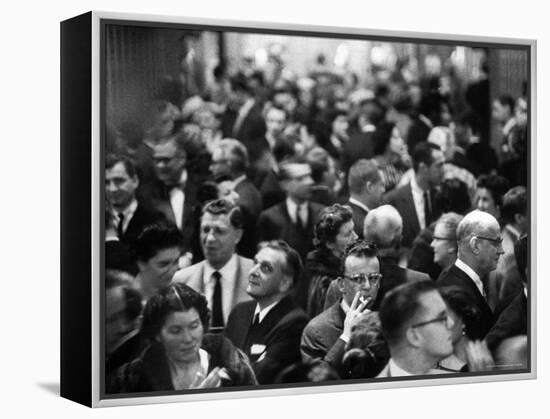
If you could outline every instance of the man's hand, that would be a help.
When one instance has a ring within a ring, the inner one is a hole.
[[[467,363],[470,371],[484,371],[491,370],[495,368],[495,363],[493,359],[485,341],[475,341],[473,342],[467,342],[465,347]]]
[[[353,300],[349,310],[346,315],[344,322],[344,326],[343,331],[341,337],[345,342],[349,341],[351,334],[352,329],[366,314],[370,313],[370,310],[366,309],[367,305],[370,303],[371,299],[369,298],[361,302],[360,301],[360,292],[357,292]]]

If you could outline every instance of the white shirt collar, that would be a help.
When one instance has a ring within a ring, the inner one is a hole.
[[[506,122],[502,129],[502,131],[505,136],[509,134],[509,133],[516,124],[516,119],[513,117]]]
[[[393,359],[394,358],[390,358],[389,363],[389,375],[392,377],[406,376],[410,376],[414,374],[412,374],[401,368],[397,365]]]
[[[227,322],[229,315],[234,304],[234,293],[237,280],[238,260],[238,256],[235,252],[225,265],[221,268],[217,270],[212,267],[207,260],[205,260],[203,273],[204,293],[210,309],[213,309],[213,301],[215,282],[212,275],[216,270],[221,274],[222,294],[222,309],[224,322]]]
[[[519,239],[521,235],[519,231],[513,226],[511,224],[507,224],[505,227],[506,230],[517,240]]]
[[[261,323],[265,317],[280,301],[281,300],[279,300],[261,310],[260,309],[259,304],[256,305],[256,310],[255,308],[254,316],[259,313],[259,323]]]
[[[292,221],[293,221],[295,224],[297,220],[295,218],[296,214],[296,210],[298,206],[295,202],[291,199],[287,197],[286,201],[287,209],[288,212]],[[302,220],[300,221],[304,222],[307,222],[308,212],[308,207],[307,202],[305,202],[299,205],[299,213]]]
[[[124,217],[123,227],[123,231],[125,231],[136,210],[138,206],[138,201],[134,198],[131,202],[124,210],[120,211],[119,211],[112,209],[112,213],[114,217],[117,224],[118,225],[120,219],[118,214],[122,213]]]
[[[426,228],[425,215],[425,207],[424,190],[417,184],[415,176],[413,176],[410,183],[411,185],[411,190],[414,204],[416,211],[419,224],[421,230]]]
[[[349,200],[350,203],[352,203],[357,206],[363,209],[367,212],[369,212],[370,211],[368,207],[363,203],[356,199],[352,197],[350,197]]]
[[[350,308],[350,307],[346,302],[344,298],[342,298],[342,300],[340,304],[340,306],[344,312],[345,313],[347,314]]]
[[[246,179],[246,175],[244,174],[238,177],[233,180],[233,189]]]
[[[483,284],[478,274],[469,266],[464,262],[461,259],[457,258],[454,265],[468,275],[472,280],[480,292],[481,294],[485,296],[484,291]]]

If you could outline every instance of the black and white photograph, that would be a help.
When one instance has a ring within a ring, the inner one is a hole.
[[[102,19],[100,26],[101,248],[99,350],[100,399],[115,400],[155,396],[240,393],[240,398],[261,389],[316,389],[357,384],[363,389],[405,385],[529,378],[534,372],[532,266],[532,163],[533,43],[522,40],[345,30],[293,26],[153,21],[145,19]]]

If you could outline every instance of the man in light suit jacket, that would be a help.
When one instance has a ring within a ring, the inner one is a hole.
[[[273,241],[267,243],[255,256],[255,264],[250,272],[247,293],[255,300],[238,304],[231,313],[225,331],[226,336],[249,357],[259,384],[272,384],[282,370],[300,360],[300,339],[303,329],[309,320],[305,312],[294,303],[291,292],[301,274],[302,266],[300,258],[296,251],[282,241]]]
[[[382,378],[445,373],[436,369],[438,362],[452,354],[453,350],[451,329],[454,324],[448,314],[446,305],[432,281],[408,282],[399,286],[388,293],[383,300],[379,313],[382,331],[388,345],[391,357],[387,365],[376,378]]]
[[[443,180],[444,155],[439,146],[432,143],[422,142],[415,147],[412,154],[414,176],[409,183],[386,194],[384,202],[395,207],[403,219],[403,234],[402,245],[408,249],[420,231],[426,227],[439,216],[438,211],[434,206],[435,189]]]
[[[242,236],[243,214],[239,207],[227,200],[219,199],[209,203],[203,208],[200,227],[200,240],[205,260],[176,272],[173,278],[173,282],[182,282],[199,292],[205,295],[212,313],[211,326],[215,328],[222,328],[226,324],[230,312],[236,304],[251,299],[246,292],[249,271],[253,266],[253,261],[238,255],[235,248]]]
[[[502,248],[502,240],[499,223],[493,216],[486,212],[478,210],[474,210],[465,216],[457,228],[457,240],[458,246],[457,259],[454,265],[446,271],[442,273],[437,282],[438,287],[457,286],[469,294],[476,307],[481,312],[480,327],[484,336],[488,333],[495,321],[493,313],[487,301],[486,280],[487,275],[496,268],[500,257],[504,252]]]

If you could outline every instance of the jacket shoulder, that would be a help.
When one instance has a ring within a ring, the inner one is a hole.
[[[202,267],[205,261],[202,261],[195,264],[179,270],[175,273],[173,277],[172,282],[184,283],[187,284],[198,272]]]

